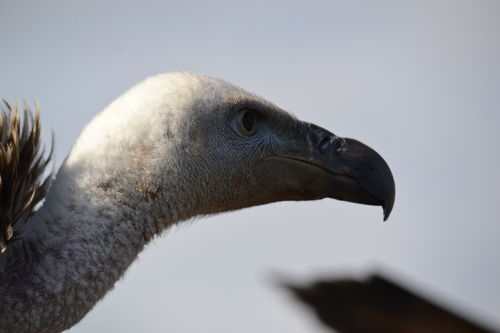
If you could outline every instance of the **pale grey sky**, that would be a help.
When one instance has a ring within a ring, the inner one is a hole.
[[[338,135],[356,138],[377,150],[387,161],[395,175],[397,194],[395,207],[389,222],[382,223],[382,209],[331,200],[303,203],[280,203],[202,219],[166,233],[151,244],[111,293],[79,324],[68,332],[325,332],[309,313],[291,301],[288,295],[273,285],[273,273],[283,273],[305,282],[317,276],[361,276],[376,269],[401,282],[500,330],[500,207],[498,203],[500,183],[500,133],[500,2],[494,1],[213,1],[51,1],[5,0],[0,3],[0,97],[9,100],[40,101],[46,142],[50,142],[51,129],[55,133],[57,165],[61,164],[84,125],[115,98],[143,78],[163,72],[185,70],[221,78],[255,92],[301,118],[331,130]]]

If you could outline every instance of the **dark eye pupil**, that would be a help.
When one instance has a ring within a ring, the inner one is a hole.
[[[254,118],[252,114],[248,112],[245,112],[242,118],[242,124],[246,131],[251,132],[253,128],[254,122]]]

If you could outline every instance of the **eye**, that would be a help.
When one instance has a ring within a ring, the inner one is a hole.
[[[255,132],[256,125],[256,121],[254,113],[250,111],[246,110],[241,112],[240,112],[237,117],[237,127],[240,133],[246,136],[250,136],[254,134]]]
[[[251,132],[253,131],[254,125],[254,116],[253,114],[249,112],[245,112],[242,117],[242,124],[246,131]]]

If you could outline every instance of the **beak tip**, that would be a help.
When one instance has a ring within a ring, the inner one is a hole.
[[[391,170],[386,162],[376,151],[355,139],[343,138],[346,145],[346,150],[345,154],[341,156],[343,164],[350,171],[346,173],[350,175],[370,194],[371,199],[370,202],[361,200],[356,202],[360,203],[380,205],[383,207],[383,220],[387,221],[392,211],[394,204],[396,191],[394,179]]]
[[[384,222],[388,220],[390,213],[390,211],[389,211],[384,208],[383,211],[383,216],[384,214],[383,220]]]
[[[391,199],[391,200],[384,202],[383,207],[383,216],[384,216],[383,220],[384,222],[387,221],[392,211],[394,204],[395,198],[394,194]]]

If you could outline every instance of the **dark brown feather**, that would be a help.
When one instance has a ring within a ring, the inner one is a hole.
[[[17,103],[12,107],[4,101],[8,111],[2,111],[0,118],[0,240],[0,254],[5,251],[9,243],[21,239],[27,231],[23,227],[28,218],[35,212],[35,207],[45,196],[48,190],[52,176],[52,173],[44,178],[43,174],[52,156],[52,147],[47,158],[40,146],[40,138],[41,128],[39,118],[39,105],[35,104],[36,112],[34,118],[26,104],[24,108],[23,125],[20,117]]]

